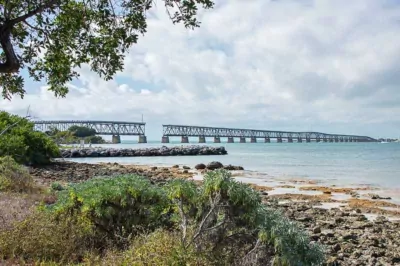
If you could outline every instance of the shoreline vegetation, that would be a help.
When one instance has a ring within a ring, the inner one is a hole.
[[[325,245],[325,252],[327,259],[326,265],[397,265],[400,261],[399,249],[400,245],[400,206],[390,202],[390,199],[380,199],[377,188],[368,187],[348,188],[321,186],[315,181],[298,179],[284,181],[271,179],[275,185],[265,186],[251,185],[260,195],[264,205],[280,211],[289,219],[299,224],[308,234],[312,242],[316,241]],[[224,166],[217,162],[207,164],[199,164],[194,168],[176,165],[171,167],[150,166],[142,165],[124,165],[116,163],[104,163],[92,164],[61,161],[49,165],[30,168],[30,174],[36,184],[40,187],[66,187],[70,184],[81,183],[91,179],[96,176],[107,176],[111,178],[129,174],[136,174],[144,177],[158,184],[166,184],[174,180],[189,180],[198,185],[204,184],[200,177],[207,173],[221,167],[227,169],[243,169],[236,166]],[[285,189],[292,189],[298,187],[299,193],[285,193]],[[234,179],[244,171],[231,171]],[[46,198],[47,202],[55,201],[54,197]],[[340,195],[346,195],[347,199],[338,199]],[[359,193],[370,191],[374,192],[363,194]],[[25,202],[19,208],[24,208]],[[395,218],[393,222],[388,217]],[[18,209],[18,205],[13,207]]]

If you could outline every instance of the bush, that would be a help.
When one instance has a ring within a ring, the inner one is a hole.
[[[153,230],[167,223],[167,215],[164,211],[167,205],[167,200],[162,190],[151,184],[149,180],[135,175],[126,175],[109,178],[103,177],[96,178],[82,183],[73,185],[65,191],[59,192],[57,203],[49,207],[49,210],[57,216],[70,215],[78,219],[87,221],[89,225],[93,227],[100,238],[105,238],[120,246],[127,243],[132,236],[144,231]]]
[[[205,175],[203,185],[199,188],[189,181],[185,180],[174,180],[165,187],[175,210],[175,220],[179,221],[182,234],[181,243],[184,248],[194,248],[203,254],[207,254],[212,261],[218,260],[221,265],[266,265],[270,263],[277,265],[320,265],[324,260],[324,253],[322,247],[318,244],[312,244],[308,236],[296,223],[292,222],[276,211],[265,207],[262,203],[259,194],[249,186],[235,181],[227,170],[216,170]]]
[[[0,156],[11,156],[16,162],[24,164],[42,164],[49,163],[51,158],[57,157],[59,154],[59,149],[55,143],[43,133],[34,131],[34,124],[26,119],[0,110],[0,132],[5,132],[0,137]]]
[[[175,179],[162,186],[153,185],[148,179],[133,175],[126,175],[108,178],[102,177],[77,184],[57,193],[58,199],[56,203],[44,209],[41,216],[27,220],[10,233],[0,235],[0,250],[9,256],[36,258],[40,260],[55,260],[55,262],[80,261],[86,253],[92,251],[85,259],[89,265],[104,263],[123,265],[294,265],[321,265],[325,259],[322,246],[311,242],[307,234],[295,223],[286,218],[279,212],[263,205],[259,194],[249,186],[235,181],[227,170],[216,170],[205,175],[203,185],[199,186],[188,180]],[[12,239],[7,243],[8,238]]]
[[[10,260],[21,259],[26,262],[47,261],[54,261],[59,263],[75,261],[80,261],[89,252],[93,252],[91,238],[92,240],[92,233],[91,228],[69,216],[65,216],[57,220],[50,214],[43,212],[36,212],[24,221],[16,223],[12,229],[0,232],[0,259]]]
[[[27,169],[20,165],[15,162],[13,158],[9,156],[0,157],[0,191],[24,192],[29,192],[34,187],[34,182]]]
[[[103,257],[88,258],[85,264],[88,265],[166,265],[202,265],[206,266],[211,265],[218,265],[207,259],[206,254],[201,254],[192,249],[183,249],[180,243],[180,236],[177,232],[173,232],[165,230],[157,230],[147,235],[141,235],[134,239],[128,250],[122,252],[114,251],[110,251]]]

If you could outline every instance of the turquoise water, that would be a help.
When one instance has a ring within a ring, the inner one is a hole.
[[[198,163],[207,163],[211,161],[219,161],[225,164],[241,165],[247,170],[246,174],[250,176],[257,174],[259,179],[280,178],[284,179],[295,178],[303,178],[319,180],[324,183],[342,186],[349,185],[365,185],[378,186],[389,190],[394,194],[400,195],[400,143],[270,143],[222,143],[218,144],[206,143],[211,146],[225,146],[229,155],[223,156],[141,157],[93,158],[74,159],[74,161],[94,163],[99,162],[115,162],[129,164],[171,165],[178,164],[192,167]],[[126,148],[159,147],[164,144],[155,142],[145,144],[126,143],[118,144],[103,145],[107,147]],[[183,145],[179,143],[171,143],[164,146]],[[190,145],[197,145],[195,142]]]

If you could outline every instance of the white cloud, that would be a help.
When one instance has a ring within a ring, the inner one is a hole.
[[[126,59],[124,72],[114,81],[105,82],[85,68],[81,70],[81,86],[71,86],[71,91],[65,99],[56,99],[44,87],[35,94],[27,95],[24,100],[14,99],[10,102],[0,101],[1,108],[14,112],[23,112],[29,104],[36,115],[43,119],[95,119],[140,120],[142,112],[150,130],[150,135],[159,138],[162,123],[179,123],[276,129],[305,130],[312,129],[327,132],[339,132],[380,136],[387,134],[397,136],[400,123],[400,93],[398,89],[400,64],[400,5],[393,1],[357,0],[352,1],[336,0],[301,1],[289,0],[272,1],[258,0],[219,1],[215,9],[200,12],[201,27],[193,31],[187,30],[181,25],[172,25],[160,4],[148,21],[148,31],[131,50]]]

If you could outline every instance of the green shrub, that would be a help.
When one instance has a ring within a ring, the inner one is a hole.
[[[24,192],[29,192],[34,186],[34,182],[27,169],[20,165],[15,162],[13,158],[9,156],[0,157],[0,191]]]
[[[94,257],[86,259],[84,265],[133,265],[137,266],[152,265],[202,265],[206,266],[213,265],[219,265],[209,260],[205,254],[201,254],[193,249],[183,249],[180,243],[180,237],[179,233],[165,230],[158,230],[146,235],[141,235],[135,238],[130,246],[127,250],[122,252],[118,251],[110,251],[103,257]]]
[[[312,244],[307,234],[296,224],[284,217],[281,213],[265,207],[262,203],[259,194],[248,185],[237,182],[233,179],[228,171],[222,170],[216,170],[205,175],[202,186],[197,188],[188,180],[173,180],[165,188],[175,210],[175,221],[179,221],[182,234],[181,243],[184,248],[194,248],[202,254],[208,254],[210,261],[218,260],[220,265],[266,265],[270,263],[277,265],[320,265],[324,260],[323,248],[318,244]]]
[[[0,137],[0,156],[11,156],[17,162],[23,164],[42,164],[49,163],[51,158],[59,156],[59,149],[55,143],[43,133],[34,131],[34,124],[26,119],[0,110],[0,133],[5,132]]]
[[[58,193],[58,200],[54,205],[49,207],[49,210],[57,216],[62,215],[70,215],[79,219],[87,221],[89,225],[93,227],[99,236],[113,241],[114,244],[126,244],[130,237],[142,231],[153,230],[163,225],[167,222],[167,215],[164,211],[167,205],[167,200],[162,190],[151,184],[149,180],[135,175],[127,175],[109,178],[105,177],[96,178],[82,183],[73,185],[66,190]]]
[[[55,182],[51,184],[51,189],[54,191],[61,191],[65,190],[64,186],[58,182]]]

